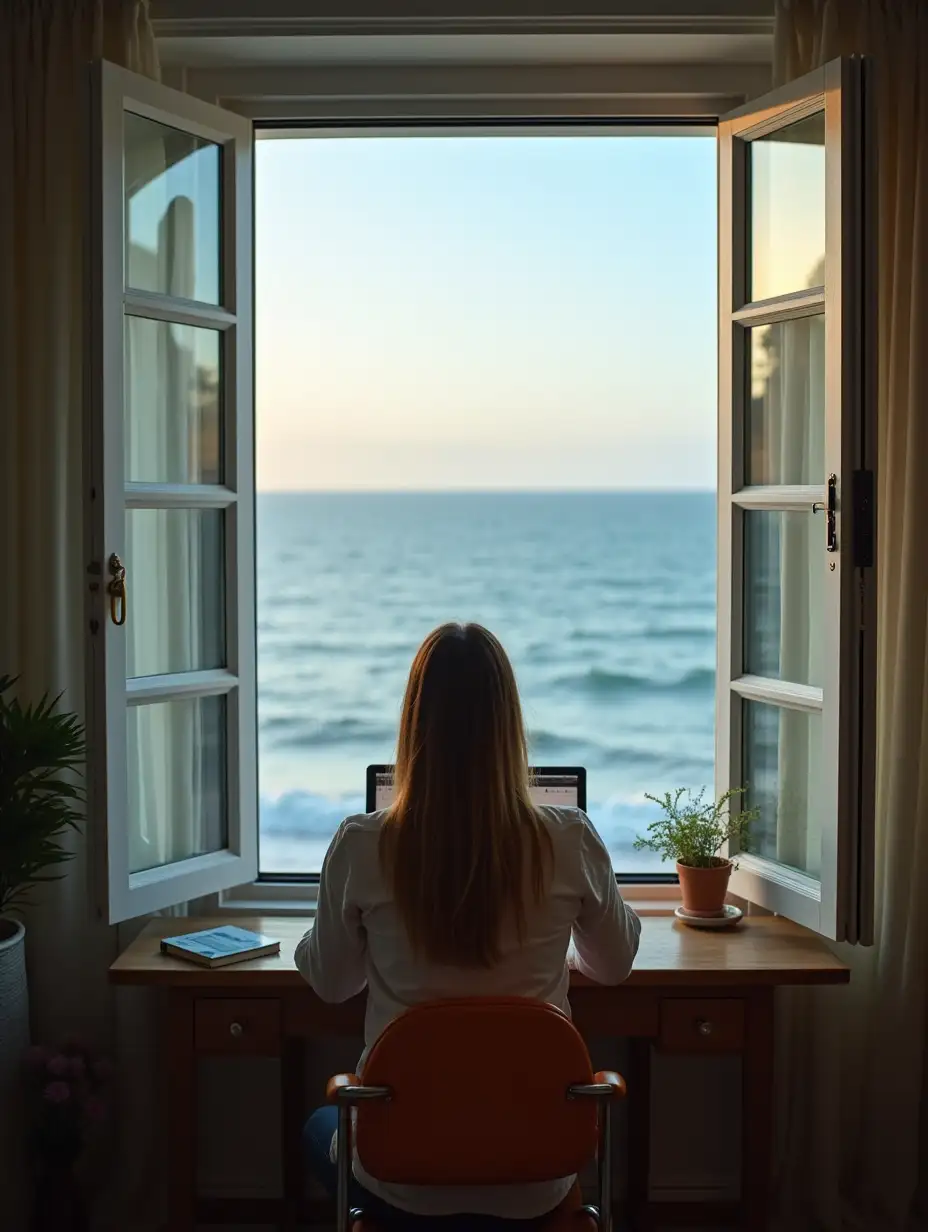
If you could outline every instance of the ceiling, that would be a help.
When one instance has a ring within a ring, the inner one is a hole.
[[[769,63],[772,52],[772,31],[681,33],[471,33],[435,34],[407,33],[284,35],[181,33],[173,22],[169,30],[158,34],[159,55],[163,64],[200,68],[227,66],[310,65],[381,65],[474,63],[491,64],[564,64],[593,63],[626,64],[722,64]]]

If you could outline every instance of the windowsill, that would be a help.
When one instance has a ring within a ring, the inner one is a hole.
[[[311,918],[315,915],[316,886],[299,883],[268,883],[256,882],[238,888],[218,897],[218,901],[211,905],[210,912],[230,915],[301,916]],[[659,885],[627,883],[621,886],[621,894],[639,916],[670,916],[680,903],[679,885]]]

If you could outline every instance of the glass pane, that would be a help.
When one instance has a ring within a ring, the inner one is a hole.
[[[824,515],[805,512],[750,511],[744,514],[744,669],[746,673],[821,687],[823,681],[824,573]]]
[[[220,382],[220,335],[218,331],[128,316],[125,325],[125,468],[129,481],[173,483],[221,483]]]
[[[821,764],[822,719],[821,713],[799,711],[756,702],[743,702],[743,764],[747,806],[760,808],[760,817],[752,824],[744,846],[745,850],[819,877],[821,869],[822,777],[818,770]]]
[[[127,675],[133,677],[213,668],[225,666],[223,515],[222,510],[130,509],[126,511],[127,625]]]
[[[126,283],[127,287],[215,304],[220,303],[220,146],[200,138],[128,112],[124,116],[124,165],[125,175]]]
[[[824,110],[749,143],[749,164],[751,245],[751,270],[750,299],[755,301],[824,284],[825,237],[826,233],[825,190],[826,170]]]
[[[821,484],[825,482],[825,324],[823,314],[749,329],[750,395],[745,437],[746,453],[745,464],[748,484]]]
[[[226,796],[226,699],[223,695],[128,706],[127,711],[127,741],[129,870],[136,873],[228,847]]]

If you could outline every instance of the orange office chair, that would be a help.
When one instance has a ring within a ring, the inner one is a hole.
[[[338,1232],[372,1232],[378,1232],[372,1221],[349,1209],[349,1181],[352,1152],[352,1109],[356,1109],[356,1154],[368,1174],[384,1182],[438,1186],[515,1184],[551,1180],[580,1172],[595,1156],[598,1163],[598,1206],[581,1206],[577,1186],[543,1223],[546,1232],[611,1232],[611,1103],[625,1094],[624,1079],[609,1070],[593,1074],[586,1044],[567,1016],[551,1005],[526,998],[470,998],[426,1003],[401,1014],[386,1027],[366,1058],[362,1075],[340,1073],[329,1080],[326,1099],[338,1106],[337,1157]]]

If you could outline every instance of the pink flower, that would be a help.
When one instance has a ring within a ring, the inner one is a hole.
[[[48,1072],[59,1077],[63,1077],[71,1074],[71,1058],[60,1054],[57,1054],[50,1057],[47,1063]]]
[[[79,1079],[83,1077],[85,1072],[85,1064],[83,1058],[77,1056],[70,1058],[70,1073],[72,1077]]]
[[[50,1055],[49,1051],[46,1047],[39,1045],[34,1045],[27,1048],[25,1055],[25,1060],[27,1065],[34,1068],[44,1068],[48,1061]]]
[[[66,1082],[58,1081],[54,1081],[46,1085],[43,1093],[46,1100],[51,1103],[58,1104],[66,1102],[70,1097],[70,1088]]]
[[[103,1120],[106,1114],[106,1105],[104,1100],[96,1096],[89,1096],[85,1103],[85,1109],[87,1117],[91,1120],[95,1121],[99,1121]]]

